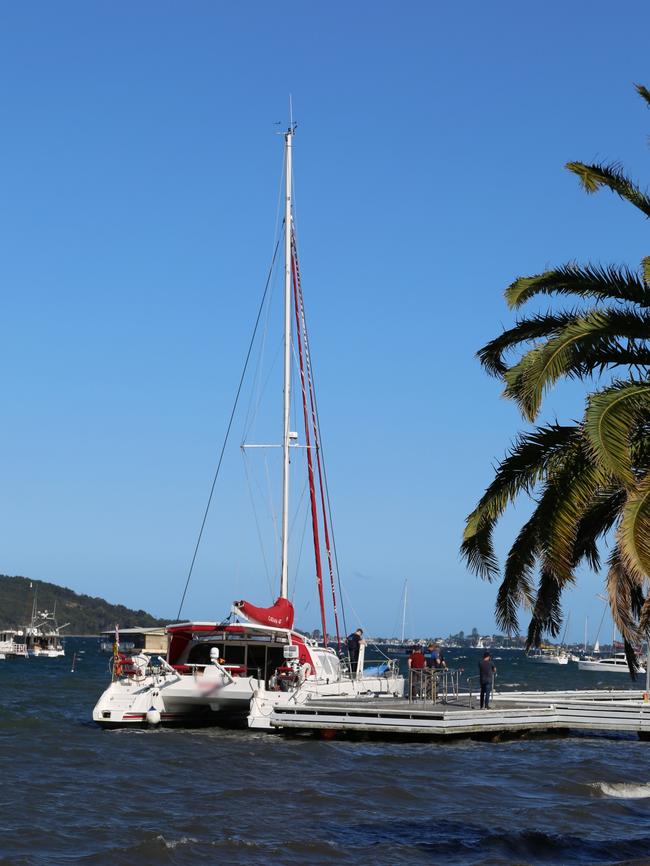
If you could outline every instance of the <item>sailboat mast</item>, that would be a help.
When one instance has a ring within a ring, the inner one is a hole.
[[[289,467],[290,429],[291,345],[291,235],[292,213],[292,145],[293,129],[291,125],[285,135],[285,218],[284,222],[285,236],[284,285],[284,423],[283,446],[283,490],[282,513],[282,555],[280,597],[288,598],[288,545],[289,523]]]

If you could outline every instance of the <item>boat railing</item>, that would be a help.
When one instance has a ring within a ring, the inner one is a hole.
[[[14,643],[9,651],[18,656],[22,656],[27,657],[28,653],[27,644],[18,644]],[[5,652],[8,650],[3,650],[1,651]]]
[[[461,669],[437,668],[430,668],[409,668],[409,675],[408,699],[410,703],[446,703],[451,700],[459,700],[460,679]]]
[[[215,668],[224,672],[231,680],[237,677],[256,677],[260,682],[262,678],[262,669],[258,667],[246,667],[245,665],[224,663],[209,662],[207,663],[188,663],[173,665],[173,669],[178,673],[191,673],[196,680],[206,669]]]

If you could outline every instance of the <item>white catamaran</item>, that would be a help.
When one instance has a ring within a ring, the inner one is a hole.
[[[295,128],[292,124],[284,135],[285,203],[284,240],[284,341],[282,518],[279,596],[271,607],[261,608],[244,601],[235,602],[226,622],[187,621],[167,626],[169,644],[165,659],[115,652],[112,681],[94,708],[93,719],[105,728],[176,722],[211,721],[245,721],[250,727],[269,728],[269,714],[282,703],[301,703],[314,698],[347,698],[360,695],[403,695],[404,681],[395,662],[385,659],[373,668],[365,667],[363,643],[356,666],[345,664],[327,642],[319,529],[321,525],[328,563],[337,640],[340,647],[332,552],[317,416],[293,222],[292,147]],[[320,605],[323,639],[321,644],[294,630],[294,612],[288,590],[289,564],[289,492],[290,452],[295,447],[305,449],[315,557],[316,582]],[[298,445],[298,434],[291,430],[291,365],[292,349],[298,358],[305,438],[304,445]]]

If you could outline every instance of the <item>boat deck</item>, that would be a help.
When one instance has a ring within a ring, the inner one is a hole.
[[[301,706],[282,706],[275,709],[270,718],[271,726],[285,733],[330,731],[348,734],[374,734],[381,736],[448,738],[453,737],[485,738],[495,740],[512,736],[559,731],[583,731],[606,732],[613,734],[636,733],[643,739],[650,739],[650,702],[644,699],[643,692],[627,690],[590,690],[565,692],[514,692],[493,697],[489,711],[478,709],[476,696],[462,694],[446,703],[410,702],[406,699],[365,699],[343,702],[331,701],[313,701]]]

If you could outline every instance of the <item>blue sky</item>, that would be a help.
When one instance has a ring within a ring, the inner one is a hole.
[[[475,350],[511,321],[501,293],[514,277],[572,260],[637,264],[647,252],[645,223],[627,206],[605,193],[588,199],[562,165],[569,160],[619,159],[642,184],[647,173],[650,116],[632,89],[634,81],[650,84],[646,39],[650,16],[644,3],[628,3],[612,17],[611,4],[431,3],[126,3],[38,2],[0,6],[0,185],[0,289],[2,293],[2,424],[0,455],[0,571],[48,580],[169,617],[176,612],[273,246],[282,149],[275,122],[286,121],[289,92],[299,126],[295,142],[296,199],[302,268],[348,621],[380,634],[397,630],[403,580],[409,578],[408,632],[445,634],[463,628],[492,632],[494,588],[468,575],[457,554],[463,522],[522,421],[474,359]],[[270,595],[239,452],[240,417],[183,613],[205,619],[222,616],[236,596],[266,603]],[[599,619],[599,578],[588,576],[567,599],[575,636],[582,634],[585,615]],[[299,622],[312,628],[318,621],[308,557],[303,553],[296,596]],[[548,397],[544,417],[567,420],[581,413],[582,390],[574,385]],[[524,503],[498,531],[501,551],[527,511]]]

